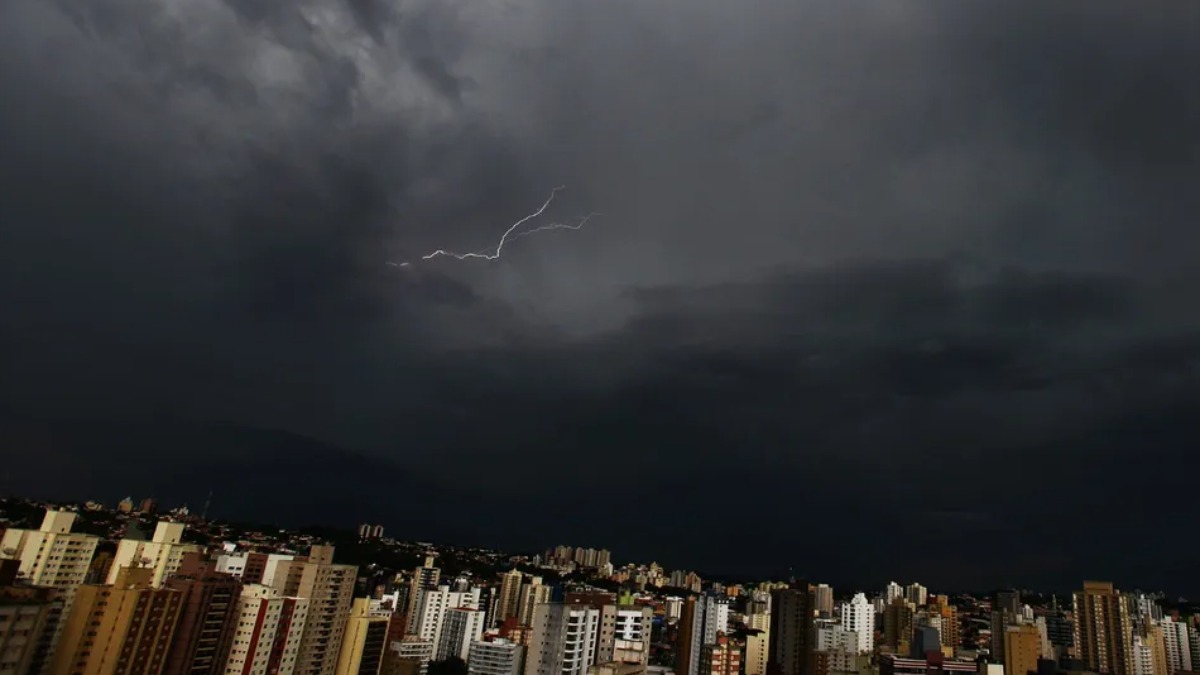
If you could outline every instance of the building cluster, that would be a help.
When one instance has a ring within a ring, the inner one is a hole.
[[[5,529],[0,548],[0,674],[120,674],[337,675],[939,675],[972,673],[978,675],[1189,675],[1200,662],[1200,618],[1165,609],[1157,596],[1119,592],[1110,583],[1086,582],[1068,603],[1005,590],[987,598],[934,594],[920,584],[888,584],[877,592],[837,593],[830,585],[796,581],[733,585],[703,581],[692,571],[667,572],[655,563],[614,568],[608,551],[561,546],[497,572],[444,571],[432,545],[412,569],[388,570],[335,563],[333,547],[314,540],[303,553],[241,540],[202,544],[185,541],[186,523],[163,519],[146,532],[132,523],[115,540],[76,531],[78,512],[49,508],[38,528]],[[359,539],[378,538],[374,526],[363,526]],[[565,567],[575,572],[565,580],[557,571]]]

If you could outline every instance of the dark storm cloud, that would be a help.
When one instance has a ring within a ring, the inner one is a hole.
[[[1121,563],[1123,550],[1079,552],[1104,527],[1143,528],[1149,560],[1186,559],[1161,512],[1196,516],[1172,463],[1192,468],[1200,354],[1194,304],[1200,97],[1200,5],[1187,3],[849,5],[845,3],[613,2],[364,0],[146,2],[14,0],[0,4],[0,316],[5,408],[19,413],[137,420],[146,414],[282,428],[327,439],[406,466],[421,480],[461,486],[547,515],[536,533],[482,513],[438,520],[447,536],[476,537],[468,521],[522,547],[576,538],[676,564],[772,573],[786,566],[867,581],[923,574],[944,584],[1065,583],[1092,570],[1141,583],[1181,583],[1171,570]],[[582,231],[522,239],[498,263],[386,265],[438,248],[480,251],[563,182],[554,219],[600,209],[606,215]],[[698,550],[690,523],[728,533],[725,551],[746,551],[746,541],[779,541],[777,556],[757,562]],[[639,528],[571,498],[583,488],[655,505]],[[937,546],[958,533],[1001,551],[993,563]],[[841,542],[848,530],[867,534],[851,561],[832,547],[812,551],[812,537]],[[1082,483],[1129,500],[1080,497]]]

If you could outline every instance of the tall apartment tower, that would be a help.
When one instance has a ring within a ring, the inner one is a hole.
[[[676,675],[699,675],[701,668],[701,657],[703,648],[707,645],[716,643],[718,634],[728,631],[729,601],[727,597],[709,593],[686,600],[679,625],[679,643],[676,650]]]
[[[742,650],[721,631],[713,643],[705,645],[701,651],[700,675],[741,675],[741,662]]]
[[[436,660],[440,661],[455,657],[466,661],[469,656],[470,644],[482,638],[485,625],[485,611],[466,608],[451,608],[444,615],[442,627],[436,649]]]
[[[541,577],[534,577],[527,583],[522,585],[520,595],[517,618],[520,625],[531,625],[535,608],[539,605],[549,602],[551,593],[551,587],[543,584]]]
[[[884,597],[885,605],[889,605],[897,598],[904,598],[904,588],[899,584],[893,581],[885,586]]]
[[[1004,640],[1004,666],[1006,675],[1028,675],[1032,672],[1037,674],[1038,666],[1038,660],[1041,655],[1041,636],[1036,624],[1025,623],[1024,624],[1006,626]]]
[[[467,662],[469,675],[521,675],[521,668],[523,657],[523,647],[516,643],[502,638],[498,638],[491,641],[476,641],[471,643]]]
[[[896,653],[908,653],[908,647],[911,643],[915,621],[915,613],[912,605],[901,596],[896,596],[884,610],[884,643]]]
[[[387,617],[372,616],[370,609],[371,602],[369,598],[356,598],[353,603],[341,645],[336,672],[341,675],[377,674],[380,669],[385,649],[388,621]]]
[[[19,561],[17,575],[29,585],[51,587],[59,590],[62,604],[50,606],[37,646],[33,649],[27,673],[45,673],[61,638],[65,619],[71,611],[76,593],[83,584],[100,538],[96,536],[71,532],[76,516],[74,512],[48,509],[39,530],[7,529],[0,540],[0,554]]]
[[[1181,671],[1190,671],[1194,668],[1190,650],[1190,635],[1189,626],[1185,623],[1174,620],[1170,617],[1165,617],[1161,624],[1163,631],[1164,644],[1166,652],[1167,668],[1168,675],[1174,675]]]
[[[433,590],[426,590],[423,594],[423,601],[415,631],[409,632],[433,643],[435,652],[439,647],[447,613],[452,609],[463,608],[478,611],[481,597],[480,589],[474,588],[467,591],[451,591],[449,586],[443,585]]]
[[[539,604],[534,611],[532,630],[532,640],[527,657],[525,675],[586,675],[589,667],[595,663],[597,638],[601,612],[595,608],[584,604],[568,605],[557,603]]]
[[[114,585],[87,585],[80,587],[71,611],[65,622],[63,637],[52,659],[49,672],[55,675],[96,674],[119,673],[123,675],[158,675],[164,667],[182,604],[181,592],[169,589],[155,589],[152,584],[154,573],[153,568],[120,568]]]
[[[410,582],[408,598],[408,608],[406,614],[406,625],[408,634],[415,634],[424,600],[424,592],[428,589],[437,589],[441,579],[441,569],[434,567],[435,557],[427,554],[423,566],[414,569],[412,578]]]
[[[1082,590],[1074,593],[1075,618],[1074,625],[1074,639],[1077,658],[1082,661],[1089,671],[1114,675],[1133,675],[1133,666],[1130,648],[1132,637],[1131,622],[1126,601],[1110,582],[1085,581]]]
[[[237,618],[234,637],[224,673],[230,675],[292,675],[307,615],[308,600],[299,598],[286,598],[277,590],[267,586],[254,584],[243,586],[236,605]]]
[[[601,609],[601,618],[597,648],[597,663],[613,662],[649,664],[653,615],[653,609],[647,606],[605,604]]]
[[[841,608],[841,618],[844,629],[856,633],[856,643],[853,651],[857,654],[870,654],[874,651],[875,610],[874,606],[866,597],[864,593],[857,593],[850,602],[843,604]]]
[[[349,614],[358,567],[333,564],[334,546],[312,546],[308,558],[280,562],[273,581],[273,586],[285,596],[304,598],[308,600],[308,613],[296,659],[295,674],[300,675],[332,675],[336,670],[338,655],[346,627],[346,618]]]
[[[217,572],[215,561],[202,558],[198,552],[185,555],[177,574],[167,579],[163,587],[180,592],[182,603],[179,622],[168,655],[163,675],[215,675],[224,671],[237,619],[237,603],[241,590],[241,583],[231,575]]]
[[[5,559],[0,561],[0,673],[31,673],[33,660],[44,635],[50,614],[54,611],[61,615],[62,591],[53,588],[30,586],[18,586],[13,583],[19,566],[19,560]]]
[[[524,575],[520,570],[514,568],[502,576],[494,620],[498,623],[517,616],[520,596],[520,591]]]
[[[122,567],[146,566],[153,571],[151,584],[155,588],[161,587],[165,580],[179,569],[185,554],[201,552],[201,547],[194,544],[185,544],[180,541],[185,528],[183,523],[160,521],[156,526],[152,539],[148,541],[141,539],[125,538],[120,541],[109,574],[108,583],[113,585]]]
[[[770,630],[770,653],[768,661],[768,675],[808,675],[812,644],[814,609],[814,596],[811,586],[804,582],[794,582],[790,588],[777,590],[772,593],[772,610]]]
[[[750,630],[745,638],[744,675],[766,675],[769,649],[769,633],[759,630]]]
[[[814,590],[814,598],[815,608],[818,614],[822,618],[830,618],[833,613],[834,604],[833,591],[832,587],[826,584],[818,584]]]

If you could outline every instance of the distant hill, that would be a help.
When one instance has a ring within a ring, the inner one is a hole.
[[[246,427],[178,422],[133,423],[71,420],[38,420],[0,417],[0,454],[6,459],[0,470],[0,492],[38,498],[70,500],[91,499],[112,503],[127,495],[139,499],[152,495],[168,508],[184,503],[198,513],[211,489],[213,493],[211,516],[226,518],[250,518],[287,525],[324,524],[352,527],[358,521],[393,523],[396,516],[415,509],[402,509],[405,500],[415,504],[438,496],[410,482],[401,470],[387,461],[352,453],[305,437],[285,432]]]

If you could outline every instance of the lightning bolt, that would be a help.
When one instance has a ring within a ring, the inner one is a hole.
[[[564,190],[565,186],[561,185],[552,189],[546,201],[536,210],[512,224],[503,234],[493,249],[466,253],[456,253],[442,248],[420,257],[426,261],[441,257],[449,257],[458,260],[479,259],[491,261],[499,259],[506,244],[521,238],[544,231],[564,229],[569,230],[580,230],[594,217],[602,215],[595,211],[579,218],[573,223],[555,222],[520,231],[521,226],[542,215],[550,206],[559,191]],[[394,267],[408,267],[411,263],[387,261],[387,265]]]

